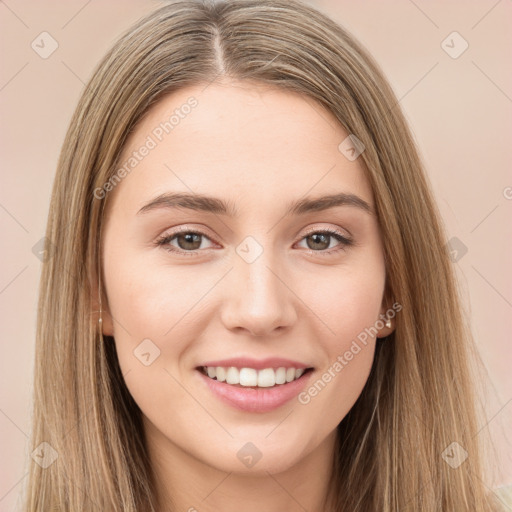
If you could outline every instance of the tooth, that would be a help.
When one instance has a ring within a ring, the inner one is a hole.
[[[273,369],[271,368],[265,368],[267,369],[260,370],[258,373],[258,386],[261,387],[271,387],[275,385],[275,373]]]
[[[294,380],[295,378],[295,369],[293,368],[288,368],[286,371],[286,382],[290,382]]]
[[[276,385],[281,385],[299,378],[304,374],[305,369],[300,369],[280,367],[275,370],[272,368],[268,368],[259,371],[253,368],[221,367],[203,367],[203,371],[211,378],[215,378],[220,382],[224,382],[235,385],[237,384],[248,387],[272,387]]]
[[[216,372],[217,380],[220,382],[224,382],[226,379],[226,372],[225,368],[221,367],[216,367]]]
[[[257,386],[258,380],[258,375],[256,370],[251,368],[241,368],[239,374],[239,380],[240,385],[245,386]]]
[[[239,384],[240,380],[239,374],[239,370],[235,367],[230,367],[227,369],[226,376],[226,382],[229,384]]]
[[[286,368],[282,367],[280,367],[276,370],[275,375],[275,383],[278,384],[284,384],[286,381]]]

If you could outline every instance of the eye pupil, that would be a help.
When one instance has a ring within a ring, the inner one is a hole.
[[[201,235],[196,233],[184,233],[186,234],[181,234],[177,236],[178,245],[179,245],[181,249],[195,250],[199,248],[201,244]],[[183,240],[185,240],[185,246],[181,243],[179,243]],[[189,244],[193,244],[193,247],[190,247]],[[193,242],[195,238],[195,243]]]
[[[329,247],[329,240],[331,235],[319,233],[315,233],[307,237],[308,239],[308,247],[311,249],[324,249]],[[320,243],[320,247],[317,246],[313,248],[309,242],[310,239],[314,239],[314,244],[316,244]],[[321,239],[320,241],[318,240]]]

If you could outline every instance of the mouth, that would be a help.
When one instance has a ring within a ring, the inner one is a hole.
[[[195,368],[209,379],[239,388],[270,389],[282,387],[298,380],[304,375],[313,371],[313,367],[299,368],[292,366],[271,367],[260,369],[246,367],[224,366],[202,366]]]
[[[250,413],[266,413],[278,409],[288,403],[304,389],[310,380],[314,368],[310,367],[297,368],[293,366],[280,366],[276,368],[262,363],[252,363],[262,368],[227,366],[201,366],[196,368],[196,374],[209,391],[224,404],[243,412]]]

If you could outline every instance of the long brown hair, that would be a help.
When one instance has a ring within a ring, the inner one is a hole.
[[[52,511],[109,510],[131,512],[156,510],[154,480],[145,444],[140,411],[125,386],[113,344],[104,342],[97,321],[97,281],[102,272],[99,249],[105,202],[94,193],[113,177],[126,138],[146,112],[166,94],[189,85],[212,82],[220,76],[263,83],[305,95],[331,111],[348,133],[356,135],[366,149],[360,156],[372,188],[384,246],[388,296],[402,305],[393,334],[377,346],[373,368],[362,394],[339,426],[327,510],[359,512],[497,510],[486,485],[477,425],[476,394],[473,387],[470,360],[474,345],[464,316],[441,220],[414,141],[394,94],[373,58],[348,32],[325,15],[298,0],[238,0],[210,2],[188,0],[168,3],[137,22],[113,45],[94,72],[81,97],[65,137],[54,184],[46,236],[54,248],[42,269],[37,329],[32,447],[45,443],[46,468],[31,458],[25,510]],[[453,450],[468,457],[458,467],[445,461]]]

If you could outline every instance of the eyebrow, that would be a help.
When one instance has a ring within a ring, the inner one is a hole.
[[[151,200],[140,209],[137,214],[141,214],[158,209],[186,209],[230,216],[235,218],[238,214],[238,210],[232,202],[209,196],[198,194],[176,193],[164,193]],[[321,211],[340,206],[349,206],[358,208],[373,216],[374,212],[370,204],[355,194],[347,193],[336,193],[315,198],[309,197],[304,198],[288,203],[285,210],[287,215],[301,215],[312,212]]]

